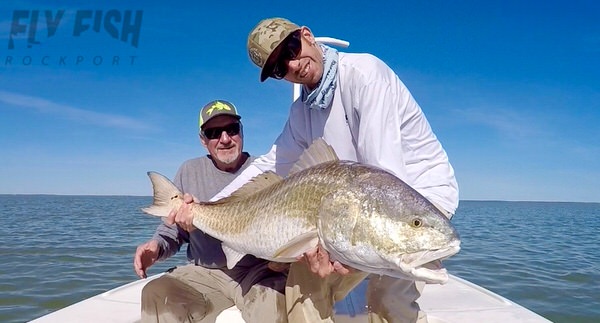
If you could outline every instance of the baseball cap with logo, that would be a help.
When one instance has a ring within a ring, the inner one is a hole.
[[[199,119],[199,127],[200,129],[211,119],[217,116],[222,115],[229,115],[238,119],[238,120],[242,118],[238,113],[236,107],[230,102],[223,100],[216,100],[210,102],[203,107],[200,112]]]
[[[261,68],[261,73],[260,78],[261,82],[268,78],[273,69],[273,66],[267,66],[267,62],[270,56],[281,42],[292,33],[300,28],[299,26],[283,18],[267,18],[258,23],[250,33],[248,37],[247,47],[249,55],[254,64]]]

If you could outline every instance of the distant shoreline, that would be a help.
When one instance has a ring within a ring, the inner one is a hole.
[[[153,198],[149,195],[128,195],[106,194],[107,195],[99,194],[61,194],[39,193],[0,193],[0,196],[51,196],[56,197],[60,196],[71,197],[130,197],[149,198]],[[594,204],[600,204],[600,202],[584,201],[550,201],[528,200],[505,200],[483,199],[479,200],[475,199],[466,199],[464,200],[460,200],[459,203],[485,202],[500,203],[571,203]]]

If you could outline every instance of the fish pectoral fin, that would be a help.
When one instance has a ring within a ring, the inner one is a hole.
[[[307,251],[316,247],[319,243],[319,239],[317,229],[298,236],[289,241],[275,252],[273,258],[290,258],[294,259],[302,255]]]
[[[245,255],[245,254],[239,252],[229,247],[224,244],[222,244],[222,249],[226,257],[227,261],[227,265],[228,269],[232,269]]]

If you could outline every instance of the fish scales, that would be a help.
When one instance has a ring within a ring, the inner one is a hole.
[[[202,203],[193,210],[195,217],[194,224],[199,223],[203,230],[219,239],[223,239],[227,235],[235,236],[239,238],[259,234],[277,238],[270,239],[268,249],[273,252],[300,232],[304,233],[315,229],[321,198],[345,185],[348,169],[334,162],[322,164],[297,174],[292,175],[286,180],[275,184],[242,200],[229,203]],[[235,221],[223,221],[219,220],[232,215],[235,214]],[[268,243],[262,243],[264,247]]]
[[[258,176],[229,197],[216,202],[192,204],[193,225],[221,241],[230,269],[246,254],[274,261],[290,262],[319,243],[329,252],[332,258],[358,270],[401,278],[426,281],[432,283],[444,283],[448,278],[447,272],[439,265],[439,261],[460,251],[460,238],[450,222],[435,206],[415,190],[392,174],[376,167],[354,162],[337,160],[331,148],[323,140],[315,142],[305,153],[316,164],[307,163],[303,156],[292,169],[291,175],[283,179],[272,173],[266,173]],[[156,173],[149,173],[155,190],[155,200],[153,205],[142,210],[148,213],[165,217],[172,209],[181,206],[181,194],[169,180]],[[322,161],[319,157],[331,155],[335,158]],[[316,157],[311,154],[316,151]]]

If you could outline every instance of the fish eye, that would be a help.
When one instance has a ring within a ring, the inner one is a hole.
[[[413,227],[418,228],[422,226],[422,221],[418,218],[414,218],[416,219],[413,219],[411,223]]]

